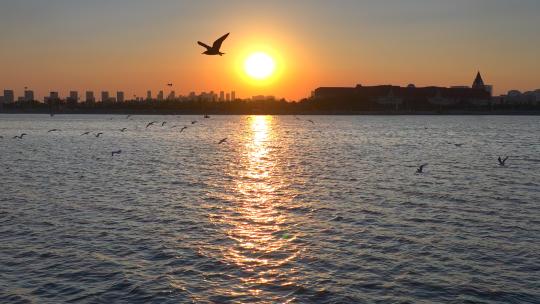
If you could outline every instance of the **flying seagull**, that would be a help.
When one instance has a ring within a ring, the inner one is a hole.
[[[190,124],[196,124],[198,122],[195,120],[190,122],[192,123]]]
[[[18,136],[14,136],[13,139],[17,138],[18,139],[23,139],[24,136],[28,134],[25,133],[22,133],[22,134]]]
[[[313,124],[315,123],[310,119],[307,120],[307,121],[312,123]]]
[[[423,173],[423,168],[428,165],[427,163],[422,165],[417,169],[416,173],[421,174],[419,173]]]
[[[90,133],[90,131],[88,131],[83,133],[82,132],[81,136],[85,135],[89,135]]]
[[[172,87],[173,85],[173,83],[168,83],[167,86]]]
[[[461,147],[465,144],[461,143],[460,143],[453,144],[457,147]]]
[[[165,121],[164,122],[163,121],[161,125],[162,127],[168,122]]]
[[[120,129],[121,132],[125,132],[127,129],[128,128],[124,128]]]
[[[221,56],[225,54],[225,53],[220,52],[220,49],[222,44],[224,40],[228,37],[229,33],[227,33],[215,41],[211,47],[204,43],[200,41],[196,42],[202,47],[206,48],[206,51],[201,54],[210,55],[219,55]]]
[[[170,127],[172,129],[177,127],[177,125],[174,125]]]
[[[218,143],[219,144],[225,143],[227,140],[227,138],[225,138],[221,139]]]
[[[48,133],[53,132],[61,131],[58,129],[52,129],[48,131]]]
[[[158,122],[155,121],[153,121],[149,123],[146,125],[146,129],[147,128],[156,123]]]
[[[180,133],[181,133],[186,129],[189,127],[185,126],[182,128],[181,127]]]
[[[505,163],[509,157],[507,156],[503,159],[500,158],[502,157],[498,157],[498,161],[500,166],[505,166]]]
[[[104,133],[100,132],[95,135],[96,138],[103,134]]]
[[[118,150],[116,151],[112,151],[111,153],[111,157],[114,157],[115,154],[121,154],[122,152],[122,150]]]

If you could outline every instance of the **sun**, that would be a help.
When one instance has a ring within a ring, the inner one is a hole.
[[[275,60],[267,54],[263,52],[257,52],[249,55],[246,59],[244,63],[244,70],[247,75],[254,79],[259,80],[264,80],[272,76],[274,73],[276,66]]]

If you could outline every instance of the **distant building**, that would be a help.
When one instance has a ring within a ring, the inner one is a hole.
[[[152,93],[149,89],[147,92],[147,96],[146,99],[148,100],[152,100]]]
[[[226,101],[230,101],[231,99],[230,93],[226,93]]]
[[[32,90],[25,90],[24,93],[24,100],[27,101],[33,101],[35,100],[34,93]]]
[[[101,102],[109,102],[110,100],[110,96],[108,91],[102,91],[101,94]]]
[[[50,92],[49,96],[49,100],[58,100],[60,99],[59,92],[51,91],[53,92]]]
[[[480,73],[480,71],[479,70],[472,85],[472,89],[479,89],[487,91],[491,96],[493,91],[493,86],[491,85],[486,85],[484,82]]]
[[[164,99],[164,95],[163,91],[159,91],[157,97],[157,99],[158,101],[162,101]]]
[[[231,94],[231,100],[234,101],[236,100],[236,95],[235,91],[232,91]]]
[[[94,92],[92,91],[86,91],[85,96],[86,98],[85,99],[86,103],[95,103],[96,99],[95,100]]]
[[[225,101],[225,95],[224,91],[220,91],[219,100],[221,102]]]
[[[116,102],[120,103],[124,103],[125,99],[124,92],[122,91],[118,91],[117,93]]]
[[[176,96],[175,91],[171,91],[167,97],[167,100],[175,100],[176,98]]]
[[[274,101],[275,99],[275,97],[273,96],[257,95],[256,96],[252,96],[251,100],[254,101]]]
[[[15,95],[13,90],[4,90],[4,96],[3,100],[5,104],[13,103],[15,100]]]
[[[77,103],[79,99],[78,96],[78,92],[76,91],[70,91],[69,93],[69,97],[67,99],[68,103],[72,103],[73,104]]]

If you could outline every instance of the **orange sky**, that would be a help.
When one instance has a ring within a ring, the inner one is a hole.
[[[529,90],[540,88],[540,61],[538,55],[540,36],[535,20],[540,10],[540,1],[522,0],[513,5],[501,0],[455,1],[422,0],[344,1],[274,1],[262,4],[251,1],[181,1],[163,0],[152,2],[139,0],[91,1],[71,0],[30,1],[0,3],[0,36],[4,42],[0,47],[0,88],[12,88],[20,96],[25,85],[32,89],[41,97],[49,91],[60,91],[63,97],[71,90],[94,90],[125,91],[127,96],[144,96],[147,89],[166,90],[166,83],[173,82],[178,94],[206,91],[235,90],[240,98],[261,94],[296,99],[308,96],[317,86],[344,86],[386,84],[428,86],[471,85],[477,70],[481,70],[486,82],[495,86],[495,93],[500,94],[510,89]],[[238,74],[243,60],[251,51],[268,50],[278,58],[280,73],[271,84],[257,85]],[[224,57],[201,56],[203,49],[195,43],[198,39],[209,43],[226,32],[232,33],[223,45]]]

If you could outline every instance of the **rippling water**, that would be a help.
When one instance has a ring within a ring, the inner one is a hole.
[[[210,120],[192,116],[79,116],[1,115],[0,120],[0,224],[0,303],[50,303],[71,302],[94,303],[540,303],[540,117],[342,116],[213,116]],[[508,167],[498,167],[496,158],[509,154]],[[415,174],[417,164],[429,163],[425,174]],[[145,130],[146,123],[152,120],[161,122]],[[21,140],[11,138],[23,132],[29,134]],[[120,148],[124,153],[111,157],[111,152]],[[47,133],[52,127],[63,131]],[[93,131],[89,136],[79,136],[86,131]],[[227,136],[226,144],[217,142]],[[190,126],[180,134],[181,126]],[[97,139],[95,132],[105,133]]]

